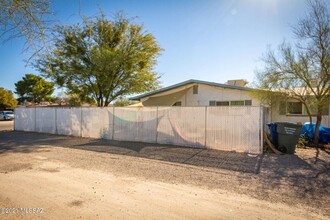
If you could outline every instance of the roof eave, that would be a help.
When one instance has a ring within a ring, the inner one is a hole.
[[[129,98],[131,100],[138,101],[142,98],[144,98],[153,95],[170,90],[178,87],[194,83],[199,84],[204,84],[206,85],[219,87],[232,89],[236,89],[240,90],[249,91],[253,90],[252,88],[236,86],[211,82],[197,80],[191,79],[177,84],[176,84],[153,91],[149,92],[133,97]]]

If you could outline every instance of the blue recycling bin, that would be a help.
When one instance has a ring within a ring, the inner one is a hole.
[[[276,147],[278,147],[278,139],[277,124],[275,123],[274,123],[267,124],[268,127],[270,131],[271,136],[271,140],[272,144]]]

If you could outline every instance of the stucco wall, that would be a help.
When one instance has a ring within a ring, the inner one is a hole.
[[[172,106],[176,101],[181,101],[182,106],[187,106],[191,107],[196,106],[209,106],[209,101],[231,101],[248,100],[252,100],[252,106],[260,106],[260,102],[256,99],[252,97],[249,91],[233,89],[211,86],[202,84],[198,84],[198,94],[193,94],[193,87],[188,88],[183,95],[179,96],[175,99],[171,99],[172,101]],[[161,106],[157,100],[163,97],[154,97],[142,103],[145,106]],[[173,95],[166,95],[171,97],[175,95]],[[170,98],[168,96],[167,100]]]
[[[226,88],[216,87],[200,84],[198,86],[198,94],[193,94],[193,88],[191,88],[187,91],[185,99],[187,107],[188,106],[209,106],[209,101],[231,101],[248,100],[252,100],[252,105],[255,106],[259,106],[260,104],[258,100],[254,99],[251,95],[249,91],[233,89]]]

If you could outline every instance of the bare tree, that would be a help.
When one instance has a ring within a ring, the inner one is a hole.
[[[0,0],[0,42],[4,43],[15,38],[25,38],[26,42],[25,49],[33,47],[40,47],[44,43],[46,35],[46,31],[49,24],[51,21],[49,16],[53,14],[50,8],[50,4],[48,0]]]
[[[319,127],[321,123],[323,111],[326,106],[329,107],[330,87],[330,12],[329,7],[324,1],[318,0],[308,0],[309,10],[303,19],[298,20],[297,25],[293,27],[293,32],[295,36],[296,43],[292,45],[285,42],[281,44],[276,52],[270,49],[268,51],[263,58],[265,65],[265,69],[257,74],[259,88],[273,91],[299,101],[304,105],[311,121],[313,114],[312,109],[316,109],[316,127],[314,137],[314,142],[317,146],[319,137]]]

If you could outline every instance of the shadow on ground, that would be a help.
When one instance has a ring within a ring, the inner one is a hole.
[[[245,153],[230,152],[207,149],[201,149],[178,146],[133,142],[98,139],[81,138],[55,135],[45,134],[30,132],[24,132],[13,131],[9,132],[0,132],[0,154],[12,152],[28,153],[44,147],[51,146],[65,147],[85,150],[106,153],[124,155],[151,159],[198,166],[232,170],[247,173],[258,173],[260,168],[261,156],[257,155],[252,156]]]
[[[178,164],[187,164],[201,167],[214,168],[211,170],[196,169],[192,167],[176,167],[151,163],[151,167],[133,167],[137,165],[133,163],[112,162],[107,161],[90,159],[82,162],[86,167],[106,165],[121,172],[123,164],[129,170],[130,174],[154,179],[158,181],[165,181],[199,185],[205,187],[226,189],[238,193],[242,193],[258,199],[275,202],[291,204],[293,208],[301,204],[310,206],[330,217],[329,199],[330,195],[330,152],[313,149],[297,149],[296,155],[278,155],[267,153],[254,157],[241,153],[230,152],[165,145],[145,143],[127,142],[72,137],[28,132],[0,132],[0,157],[16,152],[25,153],[47,151],[46,147],[64,147],[112,154],[125,155],[162,161],[172,162]],[[5,167],[6,170],[18,170],[29,166],[29,164],[19,164],[15,166]],[[222,172],[226,170],[239,172]]]

